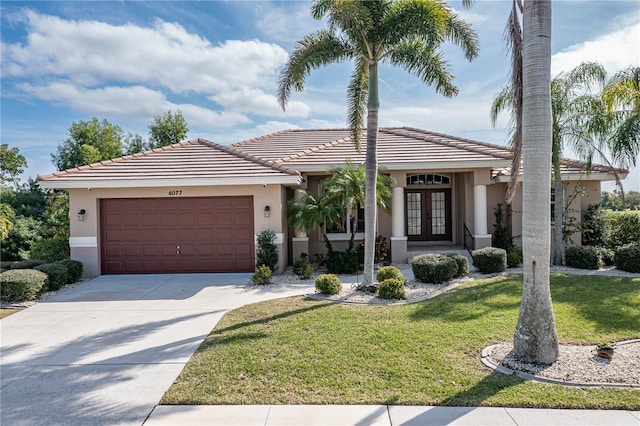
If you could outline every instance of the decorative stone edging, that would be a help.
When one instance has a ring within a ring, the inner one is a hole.
[[[625,388],[640,389],[640,384],[626,383],[594,382],[589,382],[567,381],[539,376],[521,371],[511,369],[501,364],[495,362],[491,357],[492,350],[499,344],[494,344],[483,349],[481,355],[481,362],[486,366],[500,373],[519,377],[528,380],[551,384],[557,384],[566,386],[585,387],[618,387]],[[624,345],[634,343],[639,343],[640,339],[626,340],[628,341],[617,342],[616,346]]]

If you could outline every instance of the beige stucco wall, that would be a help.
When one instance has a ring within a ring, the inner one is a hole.
[[[168,191],[181,191],[179,197],[242,196],[253,195],[254,213],[254,233],[257,234],[265,230],[273,230],[278,236],[277,244],[280,258],[278,268],[281,272],[287,263],[287,245],[288,239],[285,210],[286,202],[286,189],[281,185],[245,185],[241,186],[219,186],[193,187],[183,186],[148,188],[129,188],[107,189],[102,188],[86,189],[70,189],[70,229],[71,257],[84,263],[85,277],[93,277],[101,274],[100,265],[99,200],[105,198],[171,198]],[[77,212],[84,208],[86,212],[83,222],[78,220]],[[270,206],[270,217],[264,217],[264,209],[266,205]],[[95,245],[91,247],[91,239],[95,239]]]

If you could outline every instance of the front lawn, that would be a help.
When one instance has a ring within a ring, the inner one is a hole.
[[[11,315],[20,311],[22,309],[10,308],[4,308],[0,309],[0,319],[7,317]]]
[[[480,280],[468,283],[434,299],[410,305],[382,306],[339,305],[296,297],[254,304],[227,313],[198,350],[162,400],[161,404],[380,404],[538,407],[640,409],[640,390],[612,388],[581,388],[535,383],[493,372],[480,363],[480,350],[493,343],[511,341],[518,314],[522,284],[520,274]],[[559,338],[562,343],[592,344],[640,337],[640,278],[631,278],[553,274],[552,291]]]

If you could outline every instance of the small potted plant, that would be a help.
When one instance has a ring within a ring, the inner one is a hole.
[[[614,354],[614,348],[611,344],[607,343],[601,343],[596,346],[596,352],[597,356],[603,358],[608,359],[612,359],[612,358]]]

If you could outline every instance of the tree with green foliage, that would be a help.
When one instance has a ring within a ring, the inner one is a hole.
[[[19,177],[24,171],[24,168],[27,167],[27,163],[26,158],[22,155],[17,147],[9,148],[8,144],[2,144],[0,147],[0,187],[4,189],[7,183],[10,183],[16,189],[20,186]]]
[[[335,203],[327,197],[319,196],[312,193],[305,193],[301,200],[293,200],[289,202],[288,214],[288,218],[290,225],[302,231],[307,232],[313,229],[318,229],[323,237],[329,254],[334,250],[326,233],[326,227],[340,223],[342,219],[343,215],[342,205]]]
[[[351,230],[351,236],[349,244],[349,250],[353,250],[357,224],[359,219],[358,214],[359,210],[365,206],[366,180],[364,166],[355,166],[349,160],[344,167],[337,166],[330,168],[331,176],[323,182],[324,196],[328,198],[328,203],[334,203],[341,206],[345,219],[351,221],[350,232]],[[376,182],[376,186],[377,206],[387,212],[390,212],[391,206],[391,178],[387,175],[379,173]]]
[[[64,170],[118,157],[123,155],[122,143],[123,139],[123,131],[119,126],[112,124],[105,119],[101,121],[94,117],[91,121],[85,121],[73,122],[68,132],[68,136],[65,141],[58,145],[56,154],[52,154],[52,161],[58,170]]]
[[[375,236],[377,211],[376,180],[378,173],[377,145],[379,100],[378,83],[378,68],[381,63],[387,63],[404,69],[420,78],[424,83],[434,86],[436,91],[448,97],[456,95],[458,90],[452,83],[453,78],[440,50],[443,43],[449,41],[462,48],[467,60],[471,60],[477,56],[478,47],[476,34],[470,26],[441,1],[433,0],[368,1],[362,0],[315,0],[311,7],[311,14],[318,20],[326,18],[329,27],[308,35],[300,40],[281,73],[279,81],[279,102],[284,110],[293,88],[301,92],[311,70],[333,63],[354,60],[354,69],[347,91],[348,118],[353,140],[359,148],[365,113],[367,114],[366,137],[366,153],[365,242],[363,286],[373,285],[374,275]],[[467,7],[471,0],[463,0]]]
[[[149,148],[152,149],[179,143],[185,139],[188,133],[187,123],[179,109],[175,114],[170,111],[162,115],[158,115],[154,116],[153,122],[149,127]]]

